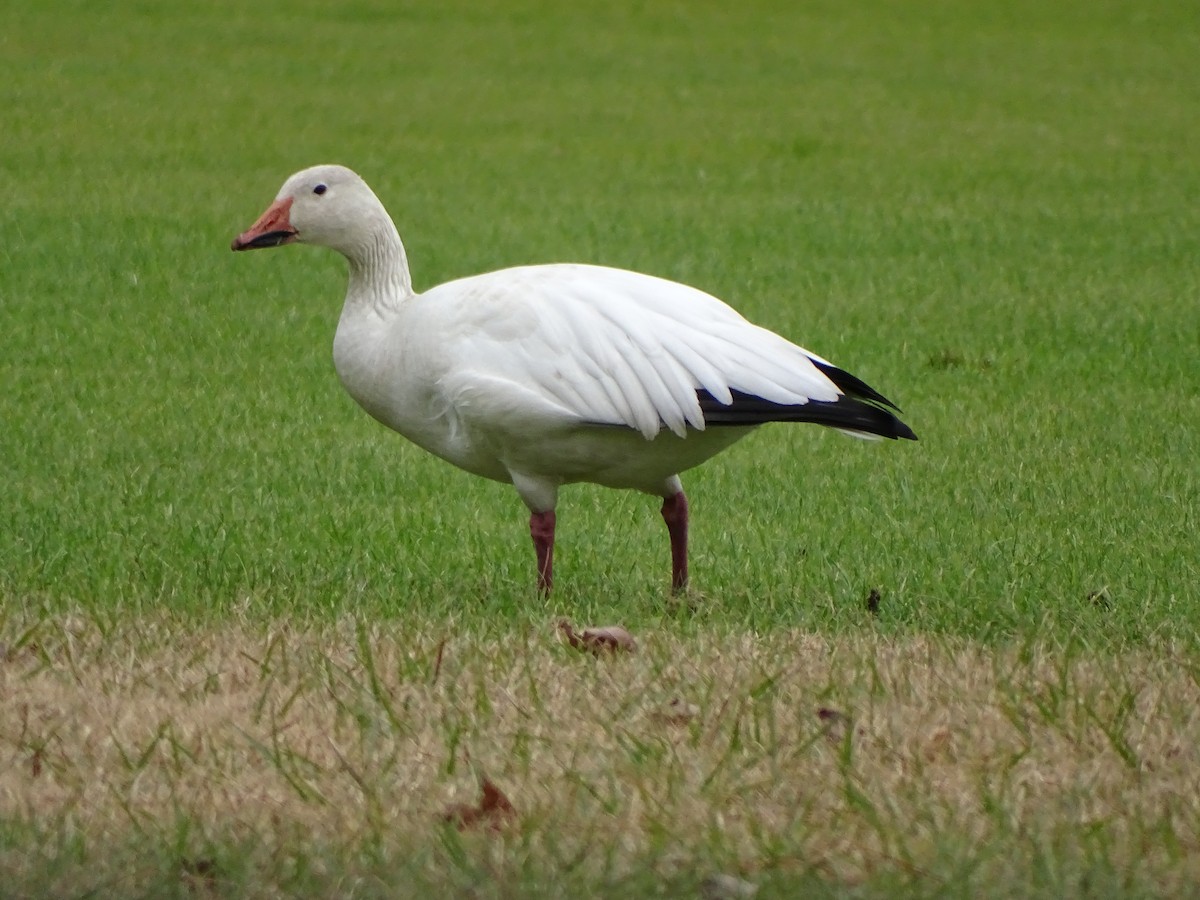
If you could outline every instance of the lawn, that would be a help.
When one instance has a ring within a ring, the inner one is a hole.
[[[15,873],[0,892],[383,895],[399,878],[488,897],[575,890],[607,895],[694,892],[709,873],[738,874],[760,894],[1050,896],[1195,890],[1200,790],[1183,765],[1200,735],[1193,713],[1200,613],[1200,365],[1199,41],[1187,2],[936,3],[550,4],[90,4],[53,1],[0,11],[0,171],[7,185],[0,226],[0,870]],[[298,247],[236,256],[227,249],[292,171],[320,161],[354,166],[388,206],[405,240],[417,288],[507,265],[571,260],[632,268],[694,284],[866,380],[902,406],[919,444],[865,444],[814,428],[768,427],[684,478],[692,505],[693,591],[680,603],[668,595],[668,547],[655,499],[582,486],[562,492],[554,597],[536,597],[525,510],[511,489],[460,473],[377,426],[340,389],[329,358],[346,275],[336,255]],[[517,819],[498,834],[438,826],[438,814],[485,774],[511,793]],[[574,655],[555,637],[560,616],[582,625],[623,623],[641,644],[628,660]],[[664,728],[653,712],[674,699],[697,707],[687,722]],[[857,723],[832,741],[821,708]],[[394,769],[406,753],[425,760],[406,781]],[[189,800],[206,785],[229,785],[226,799]],[[826,777],[835,798],[796,799]],[[314,826],[326,794],[343,817]],[[374,788],[350,804],[351,770]],[[280,747],[308,759],[297,782]],[[195,689],[207,698],[204,724],[191,720]],[[347,712],[349,683],[370,709]]]

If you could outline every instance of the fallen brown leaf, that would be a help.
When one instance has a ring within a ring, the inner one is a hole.
[[[509,799],[486,775],[481,782],[481,797],[478,804],[452,804],[442,815],[443,821],[454,825],[460,831],[479,826],[485,827],[491,831],[498,831],[517,814],[515,808]]]
[[[632,652],[636,650],[636,641],[628,630],[618,625],[587,628],[577,633],[566,619],[559,621],[558,627],[572,647],[579,650],[586,650],[598,654],[602,651],[617,652],[617,651]]]

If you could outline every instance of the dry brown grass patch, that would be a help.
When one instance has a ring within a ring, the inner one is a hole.
[[[380,859],[403,869],[398,885],[500,883],[506,878],[580,879],[593,886],[646,878],[695,884],[719,871],[778,885],[800,877],[837,885],[914,884],[988,888],[1019,873],[1032,888],[1070,888],[1038,866],[1057,865],[1062,874],[1108,872],[1146,890],[1178,890],[1193,882],[1200,827],[1200,695],[1193,663],[1165,647],[1116,657],[1039,648],[996,650],[954,640],[786,633],[727,635],[639,633],[636,654],[582,655],[559,642],[554,621],[530,633],[486,640],[429,626],[228,627],[204,632],[144,621],[123,633],[103,635],[87,621],[48,623],[0,655],[0,866],[16,886],[140,891],[175,865],[190,890],[221,891],[223,881],[346,894],[346,884],[378,885]],[[478,803],[484,777],[502,789],[515,810],[496,826],[448,835],[447,811]],[[237,872],[210,859],[214,847],[247,847]]]

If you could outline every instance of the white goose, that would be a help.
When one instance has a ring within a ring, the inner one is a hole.
[[[349,285],[334,342],[334,366],[347,391],[370,415],[431,453],[473,474],[512,484],[529,509],[540,590],[551,588],[556,501],[560,485],[584,481],[660,496],[671,545],[673,589],[686,586],[688,507],[678,473],[702,463],[767,421],[814,422],[865,437],[916,439],[914,433],[889,410],[899,410],[875,390],[819,357],[750,322],[721,301],[693,287],[634,272],[588,265],[560,264],[512,268],[449,282],[419,294],[413,291],[405,251],[392,219],[365,181],[344,166],[321,165],[291,175],[264,214],[231,244],[234,251],[303,242],[332,248],[349,260]]]

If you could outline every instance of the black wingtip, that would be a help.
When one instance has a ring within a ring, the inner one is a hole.
[[[891,409],[900,412],[900,407],[855,376],[831,364],[812,359],[812,364],[844,393]]]
[[[802,404],[781,404],[735,390],[730,405],[723,404],[704,389],[696,392],[707,426],[752,426],[773,422],[804,422],[882,438],[916,440],[916,436],[912,429],[892,412],[875,402],[846,394],[834,401],[812,401]]]
[[[697,392],[706,425],[754,425],[774,421],[807,422],[872,436],[916,441],[917,437],[911,428],[894,414],[901,411],[897,405],[855,376],[831,364],[814,359],[812,364],[837,387],[842,396],[832,401],[812,401],[802,404],[780,404],[734,390],[732,403],[725,406],[704,390]]]
[[[863,401],[878,408],[890,409],[898,413],[902,411],[896,404],[855,376],[833,365],[812,359],[814,365],[824,374],[849,398]],[[893,439],[918,440],[917,436],[908,425],[895,416],[891,416],[891,421],[894,426],[893,432],[882,436]]]

